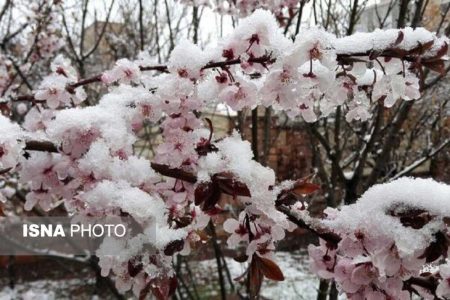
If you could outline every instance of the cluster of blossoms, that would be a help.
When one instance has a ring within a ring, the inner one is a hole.
[[[64,46],[63,40],[59,31],[58,18],[59,18],[56,10],[58,1],[53,2],[33,3],[27,6],[28,13],[27,17],[31,25],[31,29],[26,38],[26,45],[31,48],[25,50],[31,52],[31,61],[37,61],[46,58],[52,57],[57,50]]]
[[[13,123],[7,118],[0,115],[0,134],[1,138],[0,143],[0,202],[6,202],[7,197],[11,195],[11,191],[9,187],[4,184],[6,183],[2,179],[2,175],[16,168],[17,162],[17,158],[21,155],[23,147],[24,132],[19,125]]]
[[[19,140],[23,140],[23,132],[19,125],[13,123],[7,118],[3,116],[0,116],[0,134],[1,138],[0,147],[0,171],[11,168],[15,168],[17,163],[17,159],[20,155],[23,147],[23,143]]]
[[[52,63],[50,68],[52,73],[44,78],[34,96],[35,99],[39,101],[46,101],[47,106],[51,109],[56,109],[62,104],[65,106],[74,106],[79,104],[86,99],[86,94],[83,87],[72,88],[70,85],[78,81],[78,75],[75,69],[70,65],[70,61],[66,59],[60,54]]]
[[[79,216],[130,216],[142,229],[142,233],[131,233],[123,240],[107,239],[98,251],[103,275],[114,274],[120,292],[131,289],[138,295],[150,290],[165,299],[173,289],[175,274],[171,267],[172,257],[175,253],[187,254],[200,239],[199,232],[222,211],[221,194],[231,195],[241,212],[224,223],[224,230],[230,233],[229,246],[244,246],[252,273],[261,271],[265,277],[278,280],[283,279],[271,259],[276,242],[284,238],[285,232],[296,227],[280,207],[287,207],[298,214],[305,224],[312,221],[296,194],[308,194],[295,181],[277,184],[274,171],[254,161],[250,145],[236,132],[220,140],[215,139],[211,122],[202,120],[199,112],[211,104],[226,104],[236,110],[252,109],[259,105],[272,106],[275,110],[284,111],[293,118],[301,115],[307,123],[332,113],[339,105],[346,109],[348,121],[368,119],[373,105],[380,103],[390,108],[398,99],[410,100],[420,97],[416,69],[431,63],[436,67],[447,53],[447,40],[422,29],[387,30],[339,39],[318,29],[306,30],[295,43],[283,36],[274,17],[268,12],[258,10],[240,23],[233,33],[213,48],[204,50],[185,40],[174,49],[167,66],[149,66],[143,58],[137,61],[119,60],[114,68],[90,79],[78,81],[76,71],[60,56],[51,65],[52,73],[46,77],[34,95],[34,108],[29,111],[23,124],[29,139],[51,141],[53,147],[19,143],[21,133],[17,130],[0,135],[0,141],[9,156],[0,157],[4,168],[19,165],[20,181],[30,187],[25,207],[30,210],[37,204],[47,211],[63,203],[70,213]],[[329,224],[324,220],[322,225],[343,235],[340,246],[329,247],[328,243],[310,251],[320,276],[328,276],[349,289],[348,294],[362,295],[383,290],[399,297],[404,292],[386,286],[401,286],[407,272],[412,277],[423,263],[420,251],[403,253],[405,245],[399,244],[395,237],[387,234],[375,237],[364,232],[353,239],[354,229],[340,229],[337,224],[351,207],[329,214]],[[152,161],[135,155],[132,148],[144,124],[160,122],[163,139]],[[56,110],[62,106],[75,106],[86,98],[80,85],[90,82],[101,82],[109,86],[109,92],[102,97],[97,105]],[[423,227],[423,247],[437,231],[435,227],[447,211],[442,211]],[[372,256],[376,255],[376,260],[390,259],[398,254],[398,268],[381,263],[375,280]],[[339,267],[346,274],[351,271],[361,275],[360,281],[334,276]],[[117,256],[103,255],[112,248],[116,249]],[[147,72],[152,70],[162,72],[156,76]],[[347,251],[346,247],[354,250],[354,256]],[[393,214],[401,215],[402,211],[393,210]],[[158,173],[172,177],[163,179]],[[20,156],[22,147],[27,153]]]
[[[447,257],[449,232],[446,220],[450,213],[448,203],[450,196],[450,186],[427,179],[419,179],[403,178],[393,182],[372,187],[355,204],[346,206],[339,210],[329,208],[324,212],[328,215],[321,223],[342,238],[338,244],[330,243],[322,240],[319,246],[309,245],[312,270],[322,278],[335,280],[340,291],[344,292],[349,299],[410,299],[410,291],[405,286],[410,286],[415,292],[426,299],[444,298],[450,296],[450,287],[447,280],[449,276],[447,264],[441,265],[439,273],[442,280],[436,290],[429,291],[418,284],[420,279],[436,284],[430,278],[431,273],[423,268],[426,263],[437,265]]]

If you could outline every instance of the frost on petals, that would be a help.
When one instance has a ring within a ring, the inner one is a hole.
[[[198,46],[187,40],[183,39],[176,46],[171,53],[170,58],[168,64],[169,71],[183,78],[188,78],[193,80],[198,79],[201,75],[202,71],[202,67],[204,66],[211,60],[208,56],[208,54],[204,53]]]
[[[24,134],[19,126],[19,125],[13,123],[7,118],[1,115],[0,116],[0,172],[7,169],[15,168],[21,155],[22,150],[24,146],[23,141],[23,136]]]
[[[450,216],[449,202],[450,196],[450,186],[428,179],[402,178],[389,183],[377,185],[369,189],[355,204],[346,206],[341,209],[327,212],[328,216],[322,223],[343,239],[336,246],[322,241],[320,246],[313,246],[309,248],[313,271],[321,277],[335,280],[339,289],[347,294],[348,298],[369,297],[390,297],[394,299],[409,299],[409,292],[403,289],[403,283],[413,278],[422,277],[422,269],[425,263],[438,262],[440,258],[447,257],[447,245],[448,227],[444,220]],[[450,291],[447,278],[450,274],[447,265],[441,265],[440,270],[442,279],[435,293],[445,297]],[[412,285],[416,281],[410,281]]]
[[[437,296],[442,298],[446,298],[450,297],[450,265],[448,263],[441,265],[439,268],[439,274],[442,280],[441,281],[438,286],[436,290],[436,294]]]
[[[78,78],[75,69],[71,66],[69,61],[60,55],[52,62],[51,67],[52,73],[44,78],[34,96],[36,100],[45,101],[49,108],[54,109],[58,108],[62,104],[65,106],[77,105],[84,101],[87,97],[83,87],[78,87],[74,89],[70,88],[70,85],[76,82]]]
[[[133,83],[139,83],[141,72],[139,67],[136,63],[132,62],[127,59],[119,59],[116,63],[112,70],[107,71],[102,74],[101,79],[105,84],[110,84],[116,82],[128,84]]]

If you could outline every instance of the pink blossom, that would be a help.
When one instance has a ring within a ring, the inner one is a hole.
[[[442,279],[439,284],[436,290],[436,294],[437,296],[442,298],[446,298],[450,296],[450,267],[448,264],[444,264],[439,267],[439,273]]]
[[[106,84],[110,84],[116,82],[128,84],[133,83],[138,83],[140,79],[141,73],[139,66],[132,62],[127,59],[119,59],[116,63],[112,70],[107,71],[102,74],[101,80]]]

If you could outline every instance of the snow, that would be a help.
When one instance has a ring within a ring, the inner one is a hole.
[[[119,208],[128,213],[138,220],[142,221],[151,219],[157,222],[165,222],[164,213],[165,215],[165,209],[164,202],[159,198],[152,196],[137,188],[130,186],[126,181],[113,182],[104,180],[91,190],[80,195],[85,201],[89,205],[95,210],[103,209],[111,209],[115,207]]]
[[[146,183],[151,183],[156,181],[159,177],[150,166],[150,162],[148,160],[134,156],[129,156],[126,160],[116,156],[111,156],[108,145],[101,141],[95,141],[89,150],[79,161],[79,168],[85,175],[93,174],[96,179],[110,179],[115,181],[126,180],[133,186],[140,186]]]
[[[139,66],[134,62],[132,62],[125,58],[122,58],[117,61],[115,65],[111,70],[107,71],[102,74],[101,79],[105,84],[110,84],[116,82],[129,84],[132,83],[139,83],[140,79],[141,72]]]
[[[14,168],[16,165],[22,150],[23,144],[19,139],[23,139],[24,133],[21,129],[17,124],[13,123],[7,118],[0,114],[0,171],[6,169],[10,168]]]
[[[131,130],[130,125],[126,123],[124,119],[119,117],[121,114],[121,110],[112,108],[108,109],[98,106],[91,107],[66,109],[57,112],[54,120],[49,123],[47,131],[49,138],[56,142],[63,143],[63,150],[68,151],[72,150],[73,155],[78,155],[84,152],[84,151],[97,136],[101,135],[112,149],[117,151],[123,149],[131,151],[131,147],[135,140],[134,136],[129,134]]]
[[[293,300],[302,299],[307,300],[316,298],[319,281],[317,277],[309,271],[307,254],[303,251],[296,251],[292,252],[275,252],[275,261],[283,271],[285,277],[285,281],[279,282],[264,280],[260,295],[268,299],[280,299]],[[69,292],[82,286],[85,288],[95,284],[95,279],[91,279],[40,280],[29,282],[23,282],[16,284],[14,291],[7,287],[0,288],[0,300],[18,299],[16,298],[39,300],[54,300],[63,297],[70,297]],[[214,285],[206,292],[205,296],[211,297],[218,294],[219,287],[215,285],[218,282],[215,258],[201,261],[188,261],[198,286],[207,287],[207,285]],[[225,258],[232,279],[237,277],[245,271],[245,266],[229,257]],[[28,294],[32,298],[25,298]]]
[[[395,45],[399,35],[399,31],[396,29],[386,29],[388,30],[377,29],[370,33],[356,33],[350,36],[344,37],[336,40],[334,46],[338,54],[347,54],[360,52],[364,53],[372,50],[376,51],[380,51],[394,46],[401,49],[407,50],[411,50],[420,45],[433,41],[435,37],[435,35],[424,28],[419,28],[413,29],[408,27],[401,30],[404,34],[403,40],[397,45]]]
[[[273,14],[266,10],[258,9],[254,13],[247,17],[240,20],[239,24],[234,31],[224,43],[224,49],[232,49],[234,53],[235,57],[237,57],[245,52],[248,46],[244,41],[249,42],[253,35],[257,35],[260,41],[256,43],[256,47],[251,47],[256,57],[263,55],[265,50],[270,52],[273,51],[275,55],[288,48],[291,43],[283,34],[277,23],[277,22]]]
[[[200,76],[202,67],[208,63],[212,59],[207,55],[196,45],[185,39],[180,40],[176,46],[171,53],[170,58],[168,64],[169,71],[182,77],[186,77],[192,79],[198,79]]]
[[[359,230],[367,230],[375,236],[387,237],[395,241],[401,256],[406,256],[411,255],[416,251],[423,249],[433,240],[433,233],[437,232],[442,226],[442,218],[450,216],[450,186],[430,179],[414,178],[404,177],[388,183],[376,185],[372,187],[366,192],[361,197],[355,204],[342,207],[335,218],[330,220],[323,220],[324,224],[339,232],[353,232]],[[388,211],[403,212],[407,211],[410,209],[422,209],[436,217],[420,229],[415,229],[403,226],[397,218],[390,215]]]
[[[263,281],[263,285],[261,289],[261,296],[267,299],[279,299],[294,300],[301,299],[308,300],[317,298],[317,289],[319,285],[319,279],[309,270],[307,253],[301,249],[300,251],[284,252],[275,252],[274,260],[284,273],[285,280],[280,282],[271,281],[266,279]],[[193,263],[192,261],[189,263],[195,276],[199,277],[195,279],[201,284],[216,283],[218,279],[216,263],[215,259],[210,259]],[[230,271],[231,279],[236,278],[243,274],[246,268],[245,264],[239,263],[232,258],[226,257],[225,260]],[[211,296],[218,293],[218,287],[210,291]],[[342,296],[338,299],[344,299]]]
[[[334,52],[333,46],[336,41],[336,37],[322,29],[317,27],[313,27],[308,29],[302,29],[297,36],[293,48],[292,53],[288,55],[286,60],[288,67],[291,66],[299,67],[310,60],[311,54],[310,50],[314,48],[318,49],[321,54],[318,58],[322,64],[328,68],[333,69],[336,65],[336,56]]]

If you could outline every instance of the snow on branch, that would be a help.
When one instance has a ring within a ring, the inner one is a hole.
[[[326,209],[327,216],[321,224],[339,235],[342,239],[337,246],[323,242],[318,246],[309,246],[309,254],[313,258],[312,267],[320,277],[335,280],[340,290],[346,293],[349,299],[369,298],[378,299],[392,298],[397,299],[410,299],[410,293],[415,292],[426,299],[445,298],[450,295],[448,265],[441,260],[447,256],[449,238],[448,221],[450,214],[450,186],[427,179],[402,178],[391,182],[374,186],[364,193],[355,204],[336,209]],[[424,268],[425,263],[443,264],[433,273],[427,272]]]

